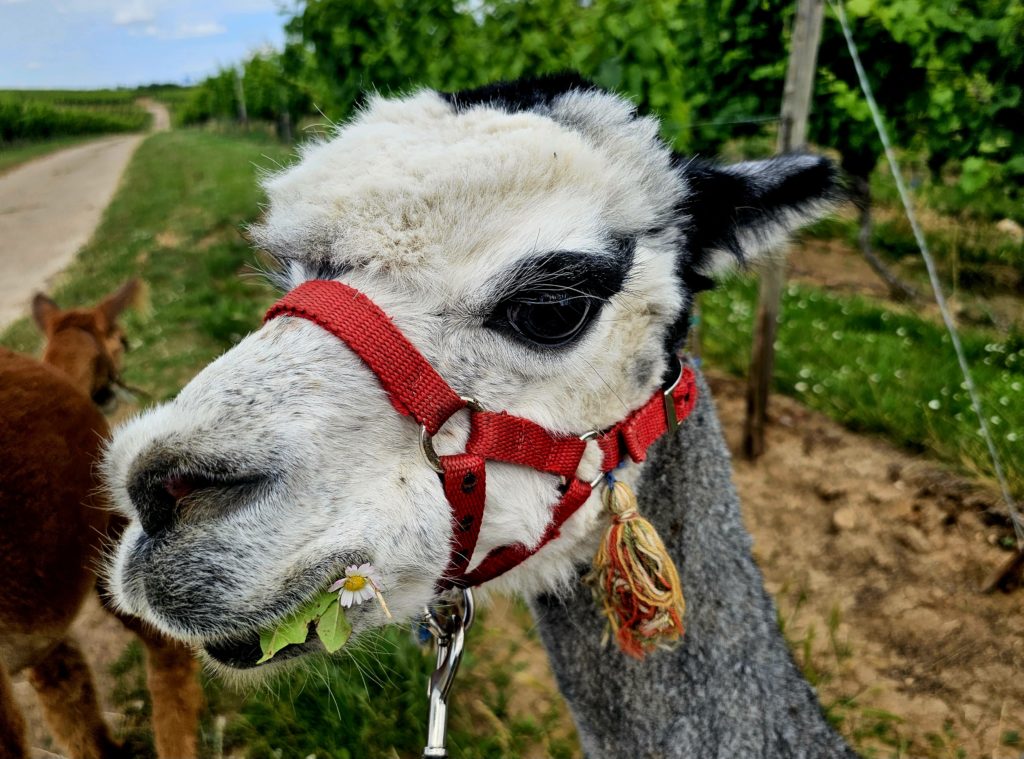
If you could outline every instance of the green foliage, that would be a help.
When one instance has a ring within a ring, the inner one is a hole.
[[[481,82],[480,73],[486,53],[477,34],[478,27],[474,18],[451,0],[368,0],[356,3],[333,0],[308,0],[286,27],[293,46],[290,60],[301,62],[303,71],[310,80],[317,104],[329,115],[345,118],[366,91],[375,89],[385,93],[407,90],[412,83],[436,87],[464,87]]]
[[[761,133],[779,112],[794,5],[792,0],[653,0],[641,4],[624,0],[486,0],[478,5],[452,0],[305,0],[287,23],[288,42],[283,53],[260,53],[245,63],[242,78],[250,116],[275,121],[287,114],[292,123],[315,105],[334,121],[345,120],[368,90],[391,94],[422,85],[451,90],[532,74],[571,69],[634,98],[641,111],[658,113],[664,122],[664,134],[682,151],[717,152],[728,139]],[[988,216],[1024,215],[1024,132],[1017,128],[1024,84],[1024,8],[1018,0],[960,0],[931,4],[920,0],[848,0],[848,14],[876,94],[897,143],[923,157],[932,176],[956,174],[949,191],[938,193],[942,207],[959,213],[983,193]],[[877,165],[881,148],[838,24],[829,10],[824,26],[811,129],[813,141],[840,150],[845,171],[866,179]],[[207,79],[191,97],[182,119],[187,123],[234,117],[239,113],[233,68]]]
[[[942,326],[912,313],[895,311],[863,299],[836,296],[811,287],[790,285],[785,292],[776,346],[775,387],[855,430],[880,433],[911,450],[927,450],[943,459],[979,475],[992,478],[991,464],[947,334]],[[1015,492],[1024,493],[1024,354],[1024,338],[1012,334],[1001,339],[981,331],[961,330],[962,339],[977,385],[981,388],[985,412]],[[756,288],[751,280],[736,280],[701,297],[704,348],[709,364],[741,375],[747,370]]]
[[[146,111],[133,103],[134,91],[6,91],[0,93],[0,145],[53,138],[130,131],[141,131],[148,125],[150,117]]]
[[[963,0],[936,4],[920,0],[852,0],[846,4],[856,41],[876,96],[896,143],[925,157],[933,177],[955,166],[957,192],[945,194],[946,208],[962,211],[981,189],[999,189],[1010,203],[996,205],[995,214],[1022,217],[1024,198],[1024,134],[1019,128],[1024,82],[1024,8],[1018,0]],[[867,177],[874,167],[881,149],[838,25],[825,20],[811,136],[820,144],[836,146],[842,154],[844,167],[854,176]]]
[[[270,51],[255,53],[243,63],[239,69],[228,68],[209,78],[188,93],[182,101],[176,117],[178,123],[184,125],[200,123],[213,119],[229,120],[241,117],[243,101],[247,119],[263,120],[277,123],[280,138],[291,140],[291,127],[301,115],[311,108],[302,86],[284,69],[289,57]]]

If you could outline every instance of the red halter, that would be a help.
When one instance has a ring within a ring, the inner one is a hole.
[[[693,369],[684,365],[677,380],[669,388],[657,391],[644,405],[630,413],[628,417],[604,432],[589,432],[579,437],[558,435],[525,418],[485,410],[474,401],[458,395],[374,302],[357,290],[337,281],[311,280],[289,292],[266,312],[265,322],[283,315],[311,320],[346,343],[378,377],[397,412],[414,418],[421,426],[421,441],[429,462],[439,474],[452,511],[454,538],[450,564],[439,588],[477,586],[507,572],[559,536],[561,527],[585,502],[600,479],[620,465],[628,455],[635,462],[643,461],[651,444],[690,415],[697,393]],[[472,571],[467,572],[480,531],[486,495],[485,460],[494,460],[520,465],[562,477],[567,486],[538,545],[509,544],[492,550]],[[465,453],[441,456],[435,454],[430,440],[453,414],[465,407],[470,410],[470,433]],[[588,442],[595,439],[603,455],[598,478],[589,483],[576,476]]]

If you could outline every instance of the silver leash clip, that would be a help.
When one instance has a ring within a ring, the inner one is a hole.
[[[435,641],[437,656],[437,663],[428,683],[429,710],[427,732],[427,742],[422,755],[423,759],[446,759],[449,755],[446,748],[448,704],[447,699],[464,651],[465,634],[472,625],[474,618],[474,603],[472,591],[468,588],[454,590],[449,596],[425,609],[422,622]]]

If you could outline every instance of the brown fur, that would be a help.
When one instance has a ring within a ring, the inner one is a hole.
[[[38,294],[32,312],[47,338],[43,362],[0,348],[0,570],[0,757],[26,757],[24,722],[12,697],[9,675],[26,667],[55,738],[73,758],[92,759],[122,756],[102,718],[89,667],[68,630],[86,596],[96,586],[96,570],[102,549],[120,534],[125,521],[108,510],[99,493],[95,467],[109,427],[94,403],[111,400],[123,358],[123,335],[115,319],[137,294],[139,284],[132,280],[93,309],[60,310],[52,300]],[[190,651],[146,627],[140,620],[118,616],[145,643],[158,754],[165,759],[189,759],[196,755],[196,728],[202,697],[196,677],[197,665]]]

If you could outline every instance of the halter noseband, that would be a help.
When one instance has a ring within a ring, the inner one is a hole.
[[[377,376],[397,412],[413,418],[421,427],[421,445],[429,464],[438,472],[452,511],[454,541],[449,565],[437,589],[475,587],[495,578],[524,561],[560,534],[560,527],[585,503],[600,480],[627,460],[643,461],[651,444],[667,431],[674,430],[692,411],[697,395],[694,373],[690,366],[681,366],[677,379],[670,386],[658,390],[647,402],[609,429],[572,436],[554,434],[531,420],[485,409],[476,400],[458,395],[372,299],[337,280],[310,280],[296,287],[269,309],[264,322],[284,315],[312,321],[345,342]],[[536,545],[511,544],[492,549],[474,569],[468,570],[483,520],[486,491],[486,460],[516,464],[561,477],[564,487],[544,534]],[[470,433],[464,453],[437,456],[431,441],[448,419],[463,408],[470,411]],[[576,474],[590,440],[595,441],[602,454],[599,476],[589,482]]]

